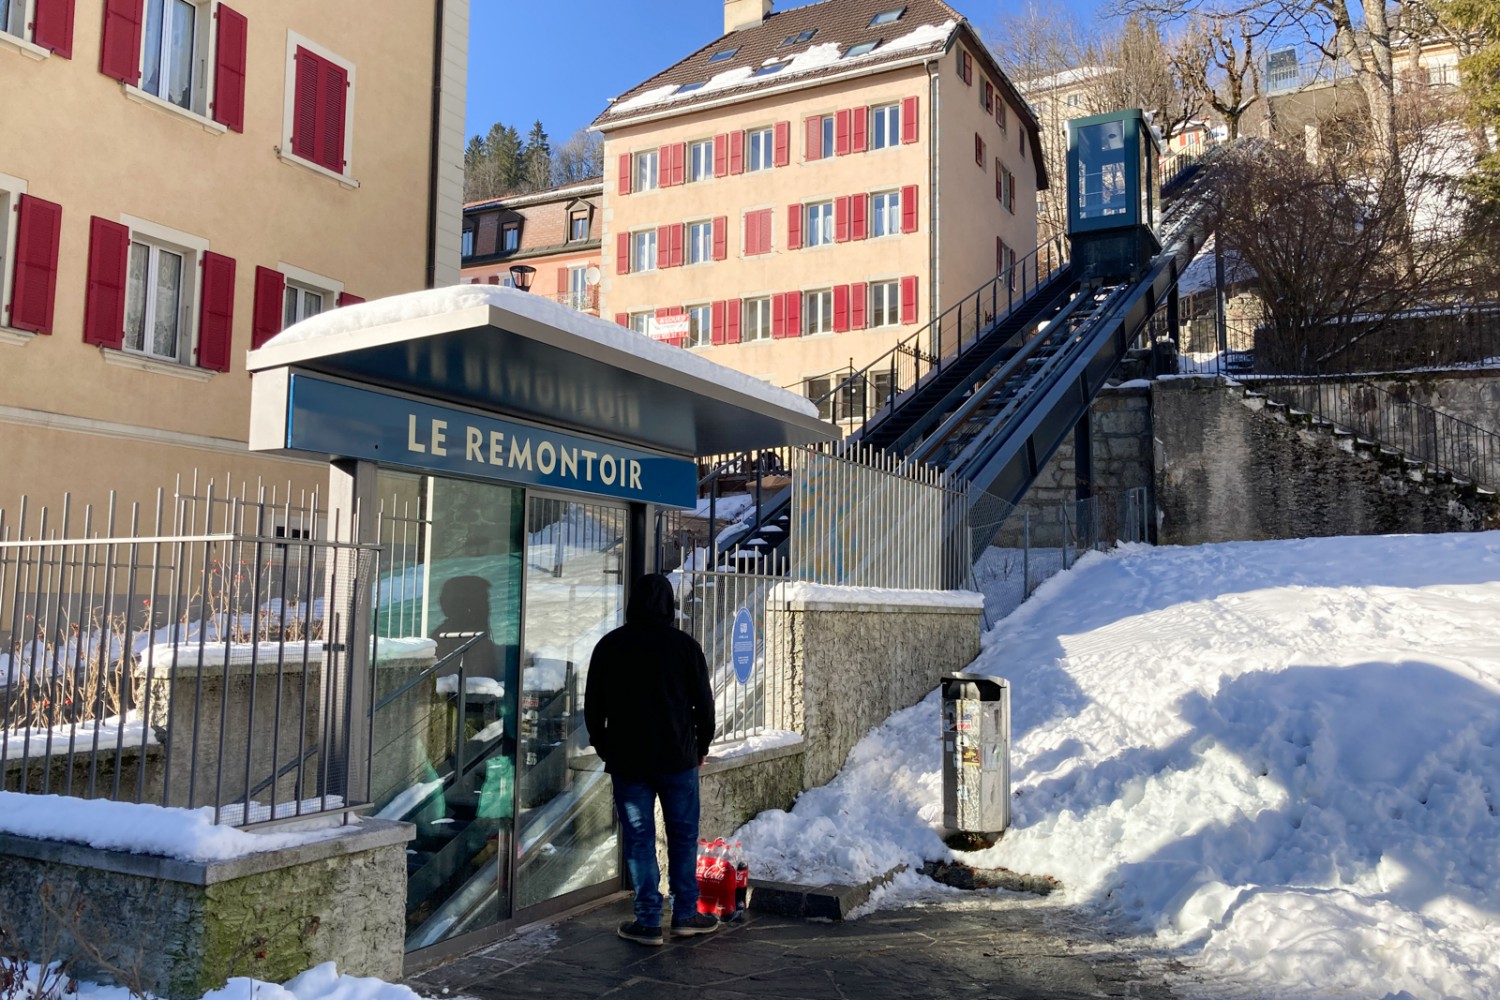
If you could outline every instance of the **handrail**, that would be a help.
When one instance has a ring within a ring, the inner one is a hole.
[[[383,708],[411,690],[423,681],[445,667],[456,658],[460,657],[481,639],[489,636],[487,632],[474,633],[459,646],[442,657],[374,705],[372,713],[377,713]]]

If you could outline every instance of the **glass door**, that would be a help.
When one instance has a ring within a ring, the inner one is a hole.
[[[623,623],[627,519],[626,507],[530,494],[525,517],[525,594],[520,686],[518,829],[514,904],[519,911],[594,885],[619,883],[620,869],[609,779],[591,750],[583,720],[583,703],[589,661],[594,645],[603,635]]]

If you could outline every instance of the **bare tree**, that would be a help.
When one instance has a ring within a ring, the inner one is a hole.
[[[1086,98],[1089,113],[1104,113],[1122,109],[1139,108],[1149,112],[1164,142],[1169,140],[1188,123],[1201,115],[1201,106],[1196,92],[1183,85],[1167,43],[1158,26],[1139,15],[1131,15],[1109,41],[1091,47],[1089,62],[1109,70],[1095,77]]]
[[[1260,95],[1260,79],[1255,44],[1258,31],[1251,21],[1243,17],[1234,18],[1194,15],[1175,49],[1173,57],[1176,73],[1183,86],[1216,112],[1225,121],[1229,141],[1240,137],[1242,118]]]
[[[603,173],[603,139],[600,133],[590,131],[585,128],[578,130],[553,153],[553,184],[559,186],[601,177]]]

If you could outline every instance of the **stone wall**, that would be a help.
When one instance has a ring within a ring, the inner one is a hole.
[[[405,845],[413,830],[409,825],[367,820],[328,840],[222,862],[196,863],[0,834],[0,921],[35,958],[49,948],[53,957],[74,957],[76,975],[145,990],[170,1000],[191,1000],[241,974],[279,983],[320,962],[335,961],[342,973],[396,980],[401,976],[405,913]]]
[[[1377,447],[1359,446],[1354,438],[1305,417],[1298,418],[1237,386],[1212,379],[1181,379],[1155,382],[1152,395],[1159,542],[1170,544],[1381,533],[1459,531],[1500,524],[1495,497],[1432,475]]]

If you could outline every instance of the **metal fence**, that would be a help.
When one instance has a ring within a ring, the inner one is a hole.
[[[0,613],[6,626],[0,651],[0,789],[212,808],[214,821],[244,826],[361,806],[367,794],[358,728],[368,723],[354,715],[356,625],[371,597],[379,559],[374,548],[328,541],[314,495],[290,498],[262,489],[231,492],[180,484],[170,499],[161,491],[152,509],[121,508],[112,496],[102,512],[64,498],[60,508],[33,510],[25,500],[12,519],[0,511]]]

